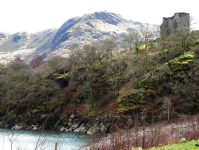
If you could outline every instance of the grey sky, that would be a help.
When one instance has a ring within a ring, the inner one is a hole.
[[[116,0],[57,0],[0,0],[0,32],[15,33],[21,31],[26,31],[31,33],[41,31],[45,29],[54,28],[59,28],[64,22],[70,18],[77,16],[83,16],[81,15],[92,13],[92,12],[105,10],[119,14],[123,16],[124,18],[145,23],[161,24],[163,17],[171,17],[174,13],[179,12],[185,12],[190,13],[191,16],[195,17],[195,20],[199,22],[199,10],[195,0],[184,1],[180,0]],[[194,28],[199,30],[199,24]]]

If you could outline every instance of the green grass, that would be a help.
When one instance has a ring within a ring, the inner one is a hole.
[[[199,140],[197,141],[196,141],[192,140],[194,141],[189,141],[184,143],[176,144],[168,145],[164,147],[163,147],[153,148],[155,147],[148,149],[151,150],[199,150],[199,147],[197,146],[195,146],[195,144],[199,144]]]

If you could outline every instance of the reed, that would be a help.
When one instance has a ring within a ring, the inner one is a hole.
[[[169,125],[167,121],[162,121],[155,124],[153,123],[147,127],[145,123],[144,122],[142,127],[138,127],[136,123],[134,127],[130,129],[116,131],[116,132],[109,134],[108,138],[103,136],[104,135],[99,136],[99,134],[97,140],[95,135],[94,137],[93,135],[92,149],[103,150],[130,150],[135,149],[139,147],[145,149],[147,149],[153,147],[161,147],[170,144],[175,144],[179,143],[182,138],[184,138],[188,140],[198,140],[199,138],[198,123],[199,125],[199,117],[197,116],[192,116],[194,117],[189,117],[184,119],[183,121],[182,119],[176,120],[170,120],[170,121]],[[83,148],[84,150],[89,149],[89,145],[88,147]]]

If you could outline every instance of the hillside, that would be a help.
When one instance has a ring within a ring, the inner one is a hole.
[[[7,34],[1,33],[2,36],[0,36],[0,62],[5,63],[7,63],[13,60],[17,57],[24,59],[24,61],[27,61],[32,57],[38,54],[39,54],[49,48],[49,44],[50,44],[57,31],[56,29],[48,29],[50,30],[45,30],[37,33],[31,34],[30,34],[26,32],[19,32],[15,34]]]
[[[179,118],[185,115],[192,115],[197,113],[199,108],[198,105],[199,94],[198,96],[199,68],[198,61],[199,57],[198,46],[198,33],[191,33],[187,42],[186,47],[183,47],[180,40],[176,38],[163,45],[161,40],[150,43],[145,51],[145,43],[141,46],[138,55],[133,51],[122,54],[114,55],[108,51],[117,47],[113,40],[105,40],[99,43],[85,45],[82,51],[74,51],[75,54],[68,58],[57,56],[51,58],[46,62],[35,68],[31,68],[22,62],[17,62],[13,61],[6,66],[1,65],[0,76],[0,119],[0,127],[20,129],[57,129],[63,131],[85,132],[89,134],[99,133],[103,132],[110,133],[123,128],[128,125],[131,127],[135,125],[135,120],[138,120],[140,126],[145,122],[150,123],[172,118]],[[96,53],[87,53],[91,47],[93,51],[97,50]],[[107,55],[101,56],[100,50]],[[169,118],[168,117],[167,109],[169,109]]]
[[[24,59],[27,63],[33,56],[40,54],[45,58],[49,58],[50,56],[57,55],[68,55],[68,51],[80,48],[85,44],[92,41],[104,39],[112,37],[115,38],[121,47],[121,40],[123,35],[130,31],[138,28],[141,26],[147,26],[147,24],[124,19],[123,17],[117,14],[105,11],[100,12],[95,12],[90,14],[86,14],[80,17],[76,17],[69,19],[58,29],[50,29],[42,31],[37,33],[31,34],[24,32],[14,34],[0,33],[0,58],[1,58],[0,62],[6,63],[12,60],[17,57]],[[158,36],[157,35],[157,25],[149,25],[154,28],[154,37]]]

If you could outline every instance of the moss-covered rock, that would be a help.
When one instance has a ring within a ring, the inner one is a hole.
[[[148,74],[146,76],[143,80],[139,82],[137,88],[139,89],[135,89],[122,96],[117,103],[117,112],[120,113],[124,113],[132,111],[132,110],[141,108],[149,102],[150,102],[150,100],[156,96],[160,96],[161,97],[172,93],[172,87],[173,89],[174,85],[182,83],[181,82],[185,83],[183,82],[188,79],[188,76],[186,72],[190,64],[191,64],[195,61],[196,57],[195,58],[195,53],[191,51],[188,52],[184,54],[186,55],[182,55],[168,62],[163,66],[155,69]],[[173,84],[173,87],[169,86]]]
[[[34,113],[32,114],[42,111],[40,109],[34,109],[29,111],[32,113]]]
[[[135,89],[131,91],[127,94],[121,97],[121,98],[117,103],[117,112],[119,113],[123,113],[132,111],[132,110],[140,108],[147,103],[144,98],[144,94],[145,92],[144,88],[140,88],[142,89]]]
[[[147,88],[144,86],[150,83],[153,83],[153,81],[149,79],[153,76],[151,75],[153,75],[160,69],[157,68],[155,69],[151,72],[140,82],[139,82],[138,86],[139,84],[139,88]]]
[[[174,72],[181,70],[183,70],[187,69],[188,65],[189,64],[194,62],[196,57],[194,53],[195,52],[189,52],[185,53],[185,54],[178,57],[166,63],[166,65],[168,65],[171,71]]]

